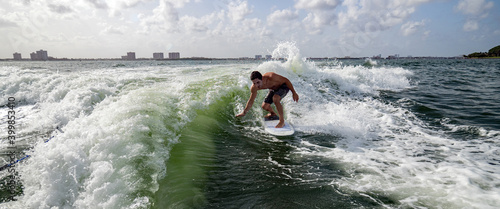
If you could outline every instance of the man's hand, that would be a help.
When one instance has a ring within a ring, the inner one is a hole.
[[[235,116],[237,117],[241,117],[246,115],[247,114],[243,112],[237,115]]]
[[[293,100],[296,102],[298,102],[299,98],[298,94],[294,93],[293,96]]]

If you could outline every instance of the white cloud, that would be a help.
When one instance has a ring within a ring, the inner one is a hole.
[[[306,10],[309,12],[302,22],[307,31],[311,34],[318,34],[322,33],[325,27],[332,26],[336,24],[337,15],[335,13],[335,9],[340,5],[340,1],[336,0],[299,0],[295,5],[295,9],[301,9]]]
[[[295,4],[295,8],[299,9],[314,10],[334,10],[340,3],[340,1],[338,0],[300,0]]]
[[[404,36],[408,36],[412,35],[418,31],[421,28],[425,26],[425,20],[423,20],[419,22],[413,22],[411,21],[406,23],[401,26],[401,31]]]
[[[402,23],[416,11],[417,6],[430,0],[420,0],[408,1],[388,0],[368,1],[346,0],[342,4],[347,7],[347,11],[340,12],[339,17],[339,28],[345,32],[372,32],[383,31]]]
[[[18,25],[16,23],[9,20],[4,19],[0,17],[0,28],[13,27],[17,27]]]
[[[180,19],[180,23],[182,23],[184,27],[187,31],[200,32],[205,32],[209,30],[211,26],[213,26],[215,22],[220,21],[222,21],[223,17],[223,14],[214,12],[208,15],[198,18],[191,16],[184,16]]]
[[[357,0],[345,0],[342,4],[343,7],[338,16],[338,28],[342,33],[338,40],[337,45],[341,54],[349,56],[365,52],[369,48],[374,48],[375,45],[384,45],[376,42],[380,41],[379,34],[399,25],[408,20],[420,4],[430,1],[431,0],[411,0],[407,1],[393,0],[375,0],[371,1]],[[411,35],[415,29],[410,23],[401,28],[403,34]],[[424,39],[426,34],[430,33],[424,33]]]
[[[276,25],[285,24],[294,20],[298,18],[299,16],[297,11],[294,12],[288,9],[283,9],[285,10],[277,10],[270,14],[267,18],[269,25]]]
[[[477,21],[475,20],[467,20],[464,25],[463,28],[463,30],[468,32],[470,31],[474,31],[478,29],[479,27],[479,25]]]
[[[459,11],[466,15],[478,16],[482,16],[488,13],[488,10],[492,8],[495,4],[492,2],[487,2],[484,0],[461,0],[457,5],[455,8]]]
[[[101,30],[101,34],[104,35],[110,34],[121,35],[125,34],[126,30],[126,27],[122,26],[107,26],[102,32]]]
[[[166,0],[168,1],[176,8],[182,8],[187,4],[191,2],[193,0]],[[194,1],[198,1],[200,0],[196,0]],[[148,0],[150,1],[152,0]]]
[[[262,29],[259,34],[260,36],[265,37],[269,37],[273,36],[273,35],[272,31],[269,30],[265,28],[262,28]]]
[[[198,18],[190,16],[185,16],[180,19],[180,22],[182,22],[187,30],[199,32],[203,32],[208,30],[207,23],[205,23],[203,18]]]
[[[463,26],[463,30],[466,31],[474,31],[478,29],[479,29],[479,23],[478,21],[487,17],[491,8],[493,8],[494,4],[492,1],[488,2],[484,0],[462,0],[455,6],[455,10],[467,16],[467,19]]]
[[[95,8],[98,9],[108,9],[108,7],[107,3],[103,0],[84,0],[87,2]]]
[[[171,2],[166,0],[162,0],[158,6],[153,10],[153,14],[149,16],[141,15],[139,16],[140,20],[140,24],[143,28],[142,32],[146,33],[150,31],[151,29],[155,28],[161,31],[166,31],[170,32],[178,30],[178,26],[179,16],[177,10]]]
[[[316,12],[314,13],[308,13],[311,14],[311,15],[304,19],[304,22],[308,22],[313,24],[313,25],[317,27],[333,25],[335,24],[336,16],[335,14],[328,12]]]
[[[253,12],[251,8],[249,8],[247,1],[243,1],[239,0],[237,1],[233,1],[229,3],[228,8],[228,16],[233,22],[237,22],[241,21],[247,16]]]
[[[48,6],[51,11],[59,14],[65,14],[74,12],[74,11],[71,7],[63,5],[55,4],[49,4]]]
[[[430,36],[431,32],[431,31],[428,30],[424,32],[422,38],[423,39],[425,40],[426,39]]]

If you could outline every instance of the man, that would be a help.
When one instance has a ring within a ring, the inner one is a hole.
[[[252,71],[250,78],[253,83],[251,87],[251,94],[249,99],[243,112],[235,116],[238,117],[245,116],[252,106],[257,95],[258,90],[266,89],[270,89],[268,94],[265,99],[262,105],[263,109],[270,113],[265,118],[276,116],[276,114],[271,106],[272,103],[274,103],[278,112],[279,118],[279,122],[276,126],[276,128],[282,128],[284,124],[283,108],[280,102],[283,97],[290,91],[293,93],[293,100],[298,103],[299,97],[297,93],[296,93],[292,84],[288,79],[282,76],[272,72],[265,73],[264,75],[257,71]]]

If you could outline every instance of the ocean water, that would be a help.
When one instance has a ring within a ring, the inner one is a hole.
[[[281,44],[272,55],[288,57],[288,61],[133,61],[0,62],[1,122],[0,162],[5,165],[13,158],[29,157],[0,172],[0,208],[500,208],[500,60],[366,60],[309,62],[302,58],[299,51],[293,44]],[[300,97],[298,104],[288,95],[283,101],[286,119],[296,128],[296,134],[288,137],[275,137],[263,132],[261,103],[266,93],[261,90],[250,113],[241,119],[234,116],[243,110],[249,96],[250,72],[254,70],[279,73],[291,80]],[[15,99],[15,134],[8,134],[9,98]],[[14,135],[13,145],[6,139]]]

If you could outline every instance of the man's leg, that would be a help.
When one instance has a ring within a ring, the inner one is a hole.
[[[277,95],[274,95],[273,97],[273,101],[275,105],[278,112],[279,118],[279,122],[276,126],[276,128],[282,128],[284,125],[284,123],[283,108],[280,102],[281,100],[281,96]]]
[[[268,117],[276,115],[276,114],[269,103],[263,102],[262,104],[262,108],[267,111],[270,113],[265,117]]]

